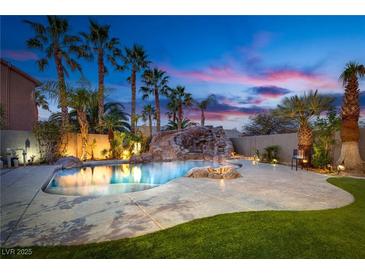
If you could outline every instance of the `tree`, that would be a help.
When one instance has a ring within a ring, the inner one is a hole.
[[[184,117],[181,123],[181,129],[184,129],[189,127],[194,126],[197,124],[193,122],[192,123],[189,119],[185,118]],[[176,121],[170,120],[167,125],[166,129],[169,130],[174,130],[178,129],[178,122]]]
[[[196,101],[195,103],[198,108],[201,112],[201,126],[204,126],[205,124],[205,112],[210,104],[216,102],[216,98],[214,94],[212,94],[207,97],[207,98],[200,101],[201,102]]]
[[[152,119],[156,117],[157,115],[155,117],[156,112],[154,107],[150,104],[148,104],[144,106],[142,113],[142,117],[144,121],[147,121],[148,119],[149,131],[149,136],[153,137],[152,136]]]
[[[97,56],[98,72],[98,124],[100,128],[102,128],[104,112],[104,77],[107,70],[105,63],[107,59],[111,65],[117,68],[121,67],[117,64],[116,57],[121,57],[121,50],[118,48],[119,44],[119,38],[110,37],[110,25],[101,25],[93,20],[89,20],[89,33],[82,32],[79,34],[84,38],[85,42],[84,48],[88,53],[90,57]]]
[[[41,108],[45,110],[49,111],[49,105],[45,95],[43,93],[41,89],[36,89],[34,95],[35,102],[37,114],[37,118],[38,116],[38,108]]]
[[[365,66],[354,62],[349,62],[340,77],[345,88],[345,94],[341,111],[341,119],[342,119],[340,132],[342,144],[340,156],[338,160],[338,164],[344,164],[347,169],[361,170],[363,162],[359,152],[359,127],[358,123],[360,114],[359,93],[360,92],[359,87],[358,79],[364,78],[365,74]]]
[[[40,71],[44,71],[50,60],[54,60],[56,66],[58,82],[58,87],[59,99],[58,103],[61,108],[62,116],[62,128],[66,129],[68,125],[68,119],[67,96],[65,80],[65,76],[68,76],[67,66],[73,71],[77,70],[81,71],[81,68],[79,64],[71,55],[76,54],[79,56],[86,56],[81,46],[76,45],[82,40],[77,36],[69,34],[69,25],[66,19],[56,16],[47,16],[47,24],[45,25],[27,20],[23,21],[31,26],[35,34],[34,37],[26,41],[28,48],[40,50],[44,55],[41,59],[37,60],[38,67]]]
[[[249,116],[249,122],[243,127],[243,131],[244,135],[250,136],[257,135],[268,135],[273,134],[290,133],[297,132],[297,128],[298,126],[297,122],[284,117],[280,117],[272,114],[271,112],[265,112],[263,113],[259,113],[253,116]]]
[[[82,151],[80,159],[84,160],[88,159],[87,158],[87,146],[88,142],[89,124],[87,118],[87,109],[89,105],[90,96],[90,92],[86,89],[80,88],[70,92],[68,96],[68,105],[73,108],[74,108],[77,114],[77,120],[79,124],[82,142]]]
[[[123,57],[124,63],[124,67],[129,68],[131,74],[129,78],[128,78],[131,84],[132,99],[131,102],[131,129],[132,133],[136,132],[137,121],[136,112],[136,81],[137,73],[144,69],[148,67],[149,63],[147,56],[142,46],[134,44],[131,48],[125,48],[125,54]]]
[[[334,99],[327,96],[323,96],[319,95],[317,90],[315,91],[310,91],[307,95],[306,93],[300,97],[296,95],[291,97],[286,97],[277,107],[273,113],[278,116],[295,120],[299,124],[298,135],[298,148],[304,151],[304,155],[308,155],[308,151],[311,149],[313,142],[313,136],[312,129],[310,123],[311,118],[315,116],[319,116],[322,112],[326,111],[331,110],[332,106],[331,105]]]
[[[160,132],[160,125],[161,121],[160,116],[160,104],[159,95],[167,95],[168,89],[168,78],[169,78],[166,74],[166,72],[156,68],[153,69],[150,69],[145,71],[143,75],[143,79],[142,79],[144,86],[142,86],[141,90],[143,93],[143,99],[147,99],[151,93],[154,97],[156,114],[156,128],[157,132]]]
[[[182,130],[183,114],[183,106],[187,107],[192,105],[192,101],[193,101],[191,94],[185,91],[185,87],[181,86],[177,86],[176,88],[171,90],[170,96],[170,100],[175,101],[176,101],[178,116],[177,118],[178,122],[178,130]]]

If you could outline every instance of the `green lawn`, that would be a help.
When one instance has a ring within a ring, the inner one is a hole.
[[[166,230],[135,238],[87,245],[67,247],[33,247],[33,255],[29,258],[365,258],[365,179],[337,178],[329,178],[329,182],[353,194],[356,202],[343,208],[329,210],[296,212],[280,212],[274,211],[225,214],[193,221]]]

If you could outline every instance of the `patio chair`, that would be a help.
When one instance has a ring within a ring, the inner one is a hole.
[[[304,156],[302,152],[303,151],[298,151],[298,149],[294,149],[293,152],[291,163],[291,169],[293,169],[294,162],[295,160],[295,166],[297,172],[298,167],[298,163],[303,160]]]

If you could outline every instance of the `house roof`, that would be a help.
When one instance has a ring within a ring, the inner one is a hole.
[[[26,78],[32,82],[37,86],[41,84],[42,83],[38,80],[34,78],[25,72],[15,66],[9,62],[1,58],[0,60],[1,64],[6,66],[10,69],[14,71],[19,74],[25,78]]]

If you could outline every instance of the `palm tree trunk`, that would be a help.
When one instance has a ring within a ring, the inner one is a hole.
[[[131,83],[132,94],[131,103],[131,132],[134,133],[136,132],[136,93],[136,68],[134,67],[132,68]]]
[[[204,109],[201,109],[201,126],[204,126],[205,124],[205,118]]]
[[[61,108],[62,125],[62,129],[65,131],[68,127],[69,123],[69,119],[67,103],[67,94],[65,80],[64,75],[64,71],[62,63],[62,57],[61,53],[56,50],[55,53],[55,60],[57,72],[58,79],[59,99],[59,104]]]
[[[105,71],[104,68],[104,63],[103,50],[99,48],[98,55],[98,120],[99,132],[103,131],[102,130],[103,123],[104,107],[104,75]]]
[[[308,123],[308,122],[301,124],[298,131],[298,149],[303,150],[304,154],[304,155],[308,161],[309,164],[311,164],[310,150],[311,150],[313,142],[313,135],[312,130]]]
[[[87,152],[88,134],[88,123],[86,113],[83,111],[78,110],[77,112],[78,120],[80,125],[81,139],[82,141],[81,160],[86,160],[87,158]]]
[[[342,164],[349,170],[361,170],[363,162],[360,155],[359,150],[359,136],[360,138],[359,130],[358,121],[360,113],[359,96],[359,89],[357,77],[353,76],[348,82],[345,89],[345,95],[343,104],[342,109],[342,121],[340,130],[342,143],[340,156],[337,162],[338,164]]]
[[[155,101],[156,118],[156,127],[157,133],[160,132],[160,107],[159,96],[158,87],[155,87],[154,91]],[[151,135],[152,137],[152,134]]]
[[[178,109],[178,130],[179,132],[182,128],[182,121],[183,117],[181,116],[183,116],[182,109],[182,102],[179,102]]]
[[[152,137],[152,117],[150,113],[148,117],[149,121],[149,129],[150,137]]]

